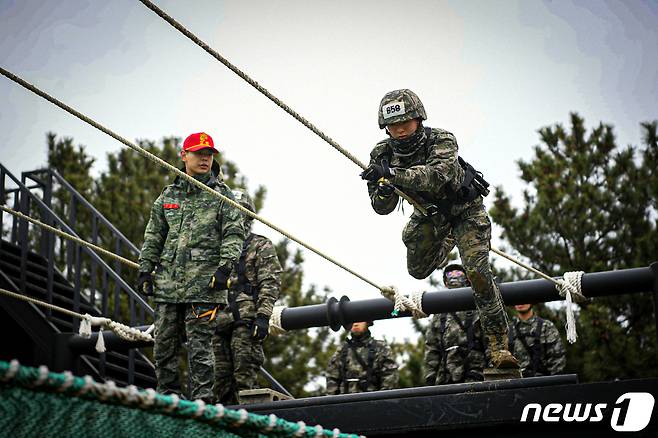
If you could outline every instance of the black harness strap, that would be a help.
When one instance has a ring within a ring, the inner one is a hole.
[[[246,276],[246,257],[247,251],[254,234],[250,234],[244,242],[242,251],[236,267],[238,278],[237,285],[231,287],[228,294],[229,304],[234,320],[234,326],[243,325],[246,323],[242,320],[236,300],[239,293],[243,292],[251,296],[254,300],[256,302],[258,294],[258,290],[250,284]]]
[[[544,321],[543,319],[537,316],[537,327],[533,334],[534,340],[532,347],[528,345],[526,337],[521,333],[518,321],[515,325],[515,331],[518,338],[524,348],[530,357],[531,371],[532,374],[527,374],[528,377],[535,376],[540,371],[545,372],[542,362],[543,352],[543,346],[540,339]],[[512,344],[514,338],[511,338],[510,345]]]
[[[367,391],[370,383],[376,383],[373,381],[374,363],[376,352],[374,339],[370,339],[368,345],[368,351],[367,362],[359,355],[354,341],[348,338],[341,351],[341,378],[345,394],[349,393],[349,383],[347,377],[347,359],[349,350],[352,350],[353,355],[359,364],[366,373],[366,377],[365,382],[359,382],[359,385],[362,391]]]

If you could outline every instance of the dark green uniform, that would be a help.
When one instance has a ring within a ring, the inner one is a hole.
[[[177,178],[174,183],[166,187],[153,205],[139,260],[141,272],[155,272],[153,278],[155,288],[155,339],[154,352],[159,392],[180,392],[178,356],[182,337],[187,336],[191,383],[191,396],[212,403],[213,370],[214,364],[211,341],[218,322],[219,308],[228,305],[228,292],[224,290],[214,290],[209,287],[210,279],[219,267],[232,267],[239,256],[244,238],[243,216],[238,210],[181,178]],[[210,173],[194,177],[227,197],[234,197],[227,186]]]
[[[397,364],[394,359],[392,351],[384,341],[372,339],[370,332],[367,331],[360,336],[351,335],[342,346],[332,357],[329,363],[326,376],[327,384],[327,394],[331,395],[393,389],[397,387],[399,377]]]
[[[510,326],[510,347],[518,360],[524,377],[555,375],[562,373],[566,365],[566,352],[559,333],[554,324],[550,321],[535,315],[524,321],[515,316]]]

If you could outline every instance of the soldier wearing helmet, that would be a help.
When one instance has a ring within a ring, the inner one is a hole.
[[[427,385],[434,385],[469,382],[482,381],[485,364],[485,344],[479,319],[476,313],[472,311],[462,311],[434,315],[426,332],[426,343],[424,360],[426,372],[425,379]],[[449,289],[464,287],[469,287],[470,283],[461,264],[450,264],[444,268],[443,277],[444,285]]]
[[[407,89],[388,92],[380,102],[378,117],[380,128],[386,130],[389,138],[379,142],[371,152],[369,167],[360,175],[366,180],[372,207],[376,213],[384,215],[393,212],[398,202],[398,195],[393,191],[396,187],[409,195],[427,210],[427,215],[415,209],[401,236],[407,249],[407,270],[414,278],[423,279],[445,264],[450,251],[457,245],[468,278],[471,283],[483,330],[490,345],[493,367],[518,370],[518,362],[509,351],[507,329],[508,322],[499,289],[495,282],[488,259],[491,234],[491,224],[483,204],[483,197],[488,194],[488,184],[480,173],[458,156],[458,148],[455,135],[443,129],[425,127],[423,123],[427,117],[422,103],[415,93]]]
[[[257,388],[257,375],[264,361],[263,342],[268,333],[270,317],[275,303],[279,296],[281,283],[280,277],[282,269],[273,244],[269,238],[251,232],[252,218],[244,214],[244,222],[246,237],[241,254],[231,273],[228,297],[228,311],[231,323],[221,325],[213,341],[215,360],[215,395],[218,402],[225,404],[239,403],[239,391]],[[233,194],[237,202],[251,212],[256,212],[254,202],[246,190],[234,190]]]

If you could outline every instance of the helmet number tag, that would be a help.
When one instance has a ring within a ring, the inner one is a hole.
[[[405,105],[403,101],[395,101],[397,102],[392,102],[383,106],[382,109],[382,114],[384,119],[389,119],[389,118],[405,114]]]

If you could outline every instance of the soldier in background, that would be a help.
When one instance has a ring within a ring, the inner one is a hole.
[[[510,328],[510,345],[519,361],[523,377],[554,375],[562,373],[566,365],[566,352],[559,333],[556,327],[551,321],[543,319],[534,313],[531,304],[514,305],[517,315],[513,318]]]
[[[401,236],[407,250],[407,270],[414,278],[423,279],[446,263],[448,254],[457,245],[462,262],[473,289],[475,301],[482,327],[491,351],[492,363],[496,371],[507,370],[511,373],[518,372],[518,362],[510,352],[508,344],[508,322],[500,292],[489,264],[491,224],[483,204],[483,198],[488,192],[488,184],[475,169],[458,156],[458,148],[455,136],[446,130],[422,126],[427,117],[423,104],[415,93],[407,89],[388,92],[380,102],[378,120],[380,129],[385,129],[389,137],[377,143],[371,152],[369,167],[360,175],[366,180],[372,207],[376,213],[384,215],[393,212],[400,198],[393,190],[396,186],[422,205],[428,214],[415,209]]]
[[[218,321],[226,319],[225,309],[228,303],[228,282],[232,267],[238,259],[244,240],[243,220],[239,210],[178,176],[171,185],[166,186],[154,203],[145,232],[144,241],[139,258],[140,272],[136,290],[147,296],[154,295],[155,309],[154,357],[158,392],[180,394],[179,357],[182,338],[187,337],[190,371],[190,397],[213,403],[213,377],[214,362],[211,344]],[[187,137],[184,142],[181,157],[188,175],[227,197],[233,198],[231,191],[221,180],[218,165],[216,174],[212,172],[214,155],[218,153],[210,136],[205,133],[196,133]]]
[[[337,350],[330,360],[326,375],[327,385],[327,394],[332,395],[373,391],[397,388],[398,382],[398,367],[391,350],[385,342],[372,338],[368,328],[373,322],[354,322],[350,331],[351,336],[347,338],[341,349]]]
[[[257,375],[264,361],[263,342],[268,333],[269,321],[274,305],[280,294],[281,281],[280,277],[282,269],[273,244],[269,238],[251,232],[252,217],[244,215],[244,227],[247,234],[240,257],[234,268],[230,278],[229,297],[229,307],[232,318],[232,323],[221,325],[213,342],[215,358],[215,387],[216,399],[222,404],[234,404],[239,402],[239,391],[257,388]],[[255,213],[254,203],[246,191],[234,190],[235,200],[249,210]]]
[[[462,311],[434,315],[426,332],[426,346],[424,363],[426,371],[425,381],[427,385],[436,385],[480,381],[484,380],[483,373],[485,365],[485,344],[479,319],[475,311]],[[462,265],[452,264],[444,268],[443,277],[444,283],[448,289],[471,287]]]

